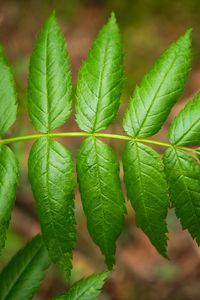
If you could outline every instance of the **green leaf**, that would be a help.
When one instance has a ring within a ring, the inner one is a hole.
[[[195,159],[189,155],[177,149],[169,148],[165,153],[164,157],[164,161],[168,183],[169,183],[170,195],[173,207],[175,208],[175,212],[178,218],[180,219],[183,229],[188,229],[193,238],[197,241],[198,245],[200,245],[200,179],[200,167]]]
[[[172,123],[169,129],[169,139],[171,143],[181,145],[195,145],[200,144],[200,120],[198,112],[200,111],[200,93],[195,96],[193,100],[188,103],[179,113],[175,118]]]
[[[100,293],[100,291],[103,286],[106,279],[110,274],[110,272],[104,272],[98,274],[92,275],[88,277],[77,282],[71,287],[66,295],[61,295],[57,297],[54,298],[54,300],[97,300]]]
[[[11,149],[4,145],[0,145],[0,254],[5,244],[6,236],[6,232],[8,228],[11,215],[12,208],[13,208],[16,195],[16,186],[18,182],[19,171],[19,167],[18,162],[14,154],[11,150]]]
[[[164,168],[160,157],[154,150],[143,144],[135,142],[127,142],[123,156],[124,176],[128,196],[136,213],[136,221],[139,227],[141,227],[157,250],[164,256],[166,256],[167,236],[166,237],[167,230],[166,221],[165,221],[167,214],[169,201],[168,196],[167,184],[165,179]]]
[[[60,30],[55,18],[55,14],[53,13],[44,25],[38,37],[35,48],[34,48],[30,62],[28,89],[28,111],[33,125],[36,130],[46,133],[56,128],[65,123],[69,116],[71,111],[71,99],[72,89],[70,68],[69,59],[65,43],[63,34]]]
[[[49,260],[48,255],[46,249],[43,244],[41,237],[37,236],[30,242],[26,246],[26,247],[18,252],[15,257],[13,257],[9,263],[5,268],[0,275],[0,300],[17,300],[21,299],[26,300],[32,299],[35,292],[38,288],[45,274],[44,272],[49,265]]]
[[[135,89],[134,94],[131,100],[126,114],[124,120],[123,126],[128,135],[138,137],[146,137],[154,135],[161,127],[166,119],[171,110],[171,109],[183,91],[184,86],[187,78],[188,73],[191,67],[191,30],[188,30],[184,36],[180,37],[178,41],[172,44],[161,56],[144,78],[140,86]]]
[[[82,65],[79,73],[77,87],[76,96],[77,100],[76,105],[76,119],[79,127],[83,130],[89,132],[97,132],[106,129],[111,123],[116,116],[119,107],[121,94],[123,83],[123,55],[121,37],[113,12],[107,24],[103,27],[93,45],[86,60]]]
[[[81,145],[77,159],[77,169],[79,186],[82,200],[83,207],[87,220],[88,229],[92,238],[100,248],[105,257],[109,269],[111,269],[114,263],[115,248],[116,248],[115,244],[116,240],[121,232],[124,221],[124,215],[126,211],[119,176],[119,164],[111,148],[107,145],[93,137],[88,137]]]
[[[61,144],[49,138],[42,138],[35,142],[32,147],[29,158],[29,176],[33,192],[35,198],[43,235],[50,257],[52,261],[59,264],[63,269],[67,278],[70,276],[71,267],[72,251],[74,246],[76,230],[75,229],[74,204],[74,186],[75,184],[73,163],[71,155]]]
[[[196,148],[198,149],[195,149],[195,153],[198,159],[200,159],[200,148]]]
[[[10,127],[12,126],[16,119],[17,108],[16,97],[15,85],[12,72],[10,66],[9,66],[5,56],[4,51],[2,47],[0,47],[0,103],[1,107],[0,112],[0,136],[3,136]]]

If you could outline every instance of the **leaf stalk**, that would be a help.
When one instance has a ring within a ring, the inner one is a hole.
[[[27,141],[30,140],[34,140],[45,137],[57,138],[64,137],[88,137],[93,136],[97,138],[103,138],[114,139],[131,141],[135,141],[147,144],[155,145],[156,146],[168,148],[171,147],[177,148],[184,151],[195,153],[195,149],[193,148],[170,144],[171,143],[162,142],[154,140],[141,138],[137,138],[126,135],[115,134],[103,133],[96,133],[76,132],[54,132],[52,133],[48,133],[34,134],[21,136],[17,136],[15,137],[2,139],[0,140],[0,144],[11,144],[17,142]]]

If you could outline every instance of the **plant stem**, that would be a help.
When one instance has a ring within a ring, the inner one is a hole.
[[[126,135],[113,134],[105,133],[96,133],[76,132],[56,132],[54,133],[45,133],[28,135],[2,139],[0,140],[0,144],[9,144],[17,142],[32,140],[33,140],[45,137],[57,138],[60,137],[86,137],[93,136],[99,138],[108,138],[112,139],[129,140],[145,143],[154,145],[162,147],[175,147],[182,150],[195,153],[195,149],[187,147],[185,147],[177,145],[173,145],[169,143],[162,142],[154,140],[140,138],[136,138]]]

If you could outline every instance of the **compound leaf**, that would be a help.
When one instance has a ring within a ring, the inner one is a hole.
[[[49,260],[47,252],[45,247],[40,236],[37,236],[25,246],[25,248],[21,250],[13,257],[9,263],[5,268],[0,275],[0,300],[17,300],[22,299],[27,300],[32,299],[35,292],[38,288],[45,274],[44,270],[45,271],[49,265]]]
[[[165,168],[168,182],[169,186],[170,194],[172,204],[175,209],[175,212],[180,221],[182,225],[183,229],[188,229],[194,240],[200,245],[200,184],[200,167],[195,159],[189,155],[177,149],[170,148],[165,152],[164,159]]]
[[[1,106],[0,115],[0,136],[3,136],[10,127],[11,126],[12,126],[16,119],[17,108],[16,97],[15,85],[12,72],[10,66],[9,66],[5,56],[4,51],[2,47],[0,47],[0,102]]]
[[[188,103],[180,112],[175,118],[172,123],[169,129],[169,139],[171,143],[181,145],[195,145],[200,144],[200,119],[198,113],[200,110],[200,93],[195,96],[193,100]]]
[[[178,41],[172,44],[161,56],[144,78],[140,86],[135,89],[134,94],[130,102],[123,124],[125,130],[130,136],[141,137],[146,137],[154,135],[161,127],[169,114],[172,107],[182,93],[187,76],[191,66],[191,30],[188,30],[184,36],[180,37]]]
[[[164,256],[166,256],[167,236],[166,237],[167,230],[166,221],[165,221],[167,214],[169,201],[168,196],[167,184],[165,179],[164,168],[160,156],[151,148],[143,144],[135,142],[127,142],[123,156],[124,176],[128,196],[136,213],[136,221],[139,227],[141,227],[157,250]]]
[[[63,35],[56,21],[54,13],[53,13],[46,22],[38,37],[36,44],[31,57],[30,64],[28,90],[28,109],[31,120],[35,129],[45,133],[57,128],[65,122],[69,116],[71,111],[71,99],[72,89],[70,68],[69,59]]]
[[[108,22],[100,32],[92,47],[86,60],[81,67],[78,78],[76,96],[77,100],[76,105],[76,119],[79,127],[83,130],[89,132],[97,132],[107,128],[116,116],[119,107],[123,81],[123,56],[120,32],[119,31],[114,14],[112,14]]]
[[[67,279],[70,275],[71,267],[72,251],[74,246],[75,238],[74,196],[74,187],[75,183],[74,176],[74,169],[71,154],[59,143],[49,138],[43,138],[36,141],[33,145],[30,153],[29,162],[29,176],[33,192],[35,199],[45,243],[49,252],[50,257],[52,261],[59,264],[64,270]]]
[[[54,300],[97,300],[100,293],[100,291],[103,286],[106,279],[109,275],[111,273],[107,272],[103,272],[98,274],[92,275],[88,277],[77,282],[71,287],[66,295],[62,295],[54,298]]]
[[[120,183],[119,172],[119,164],[111,148],[107,145],[93,137],[90,137],[81,144],[77,159],[77,167],[78,179],[82,201],[84,211],[87,218],[88,229],[92,238],[99,247],[105,256],[107,264],[110,270],[114,264],[115,246],[116,240],[121,232],[124,221],[124,215],[126,211],[125,205]]]
[[[11,211],[14,205],[14,203],[16,195],[16,186],[18,181],[19,171],[19,167],[18,162],[14,154],[11,150],[11,149],[4,145],[0,145],[0,254],[5,244],[6,236],[6,232],[8,228],[11,215]]]

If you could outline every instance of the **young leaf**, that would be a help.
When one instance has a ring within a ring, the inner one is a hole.
[[[87,218],[88,229],[92,238],[100,248],[105,257],[109,269],[111,269],[114,263],[115,245],[116,240],[121,232],[124,221],[124,215],[126,211],[125,205],[120,183],[119,174],[119,164],[111,148],[107,145],[93,137],[88,137],[82,144],[79,151],[77,159],[77,169],[78,179],[82,201],[84,211]]]
[[[136,87],[134,94],[131,100],[126,114],[124,120],[123,126],[128,135],[138,137],[146,137],[154,135],[161,127],[169,114],[172,107],[182,93],[187,76],[191,66],[191,48],[190,50],[191,42],[191,30],[188,30],[179,40],[171,45],[161,56],[144,78],[140,87]]]
[[[200,167],[195,159],[189,155],[177,149],[169,148],[165,153],[164,157],[164,161],[167,178],[169,185],[171,201],[176,213],[177,217],[180,219],[183,229],[188,229],[193,238],[197,241],[198,245],[200,245],[200,184]]]
[[[168,208],[168,196],[167,185],[164,174],[164,167],[160,157],[154,150],[143,144],[135,142],[127,142],[123,156],[124,174],[124,178],[127,190],[127,193],[132,205],[136,212],[136,221],[139,227],[141,227],[157,250],[164,256],[166,256],[167,232],[166,219]]]
[[[98,274],[92,275],[88,277],[77,282],[71,287],[66,295],[61,295],[57,297],[54,298],[54,300],[97,300],[100,293],[100,291],[103,286],[106,279],[109,275],[111,273],[107,272],[103,272]]]
[[[30,242],[26,246],[26,247],[18,252],[15,257],[13,257],[9,263],[5,268],[0,275],[0,300],[17,300],[22,299],[27,300],[32,299],[33,295],[38,288],[45,274],[44,272],[49,265],[49,260],[48,255],[46,249],[43,244],[41,237],[37,236]]]
[[[69,116],[71,111],[71,99],[72,89],[70,68],[69,59],[63,35],[56,21],[54,12],[46,22],[38,37],[35,48],[34,48],[30,62],[30,69],[28,87],[28,109],[31,120],[35,129],[41,132],[47,133],[63,124]]]
[[[12,72],[5,57],[5,55],[2,47],[0,47],[0,103],[1,107],[0,114],[0,136],[3,136],[10,127],[15,122],[16,118],[17,109],[16,96],[15,85]]]
[[[52,261],[59,264],[64,270],[66,277],[69,277],[71,269],[72,250],[73,250],[75,239],[75,228],[74,205],[74,186],[75,184],[73,163],[71,155],[61,144],[49,138],[42,138],[35,142],[32,147],[29,158],[29,176],[36,203],[44,239]]]
[[[174,144],[185,145],[195,145],[200,144],[200,120],[198,112],[200,111],[200,93],[195,96],[193,100],[188,103],[175,118],[172,123],[169,129],[169,138],[170,142]]]
[[[11,211],[13,207],[16,195],[16,187],[18,180],[19,173],[19,169],[18,162],[14,154],[11,150],[11,149],[4,145],[0,145],[0,254],[5,244],[6,236],[6,232],[8,228],[11,215]]]
[[[119,107],[123,81],[123,57],[121,39],[121,37],[113,12],[108,22],[100,32],[90,51],[87,59],[81,67],[78,78],[76,95],[77,99],[76,106],[76,119],[79,127],[83,130],[89,132],[97,132],[107,128],[116,116]]]

